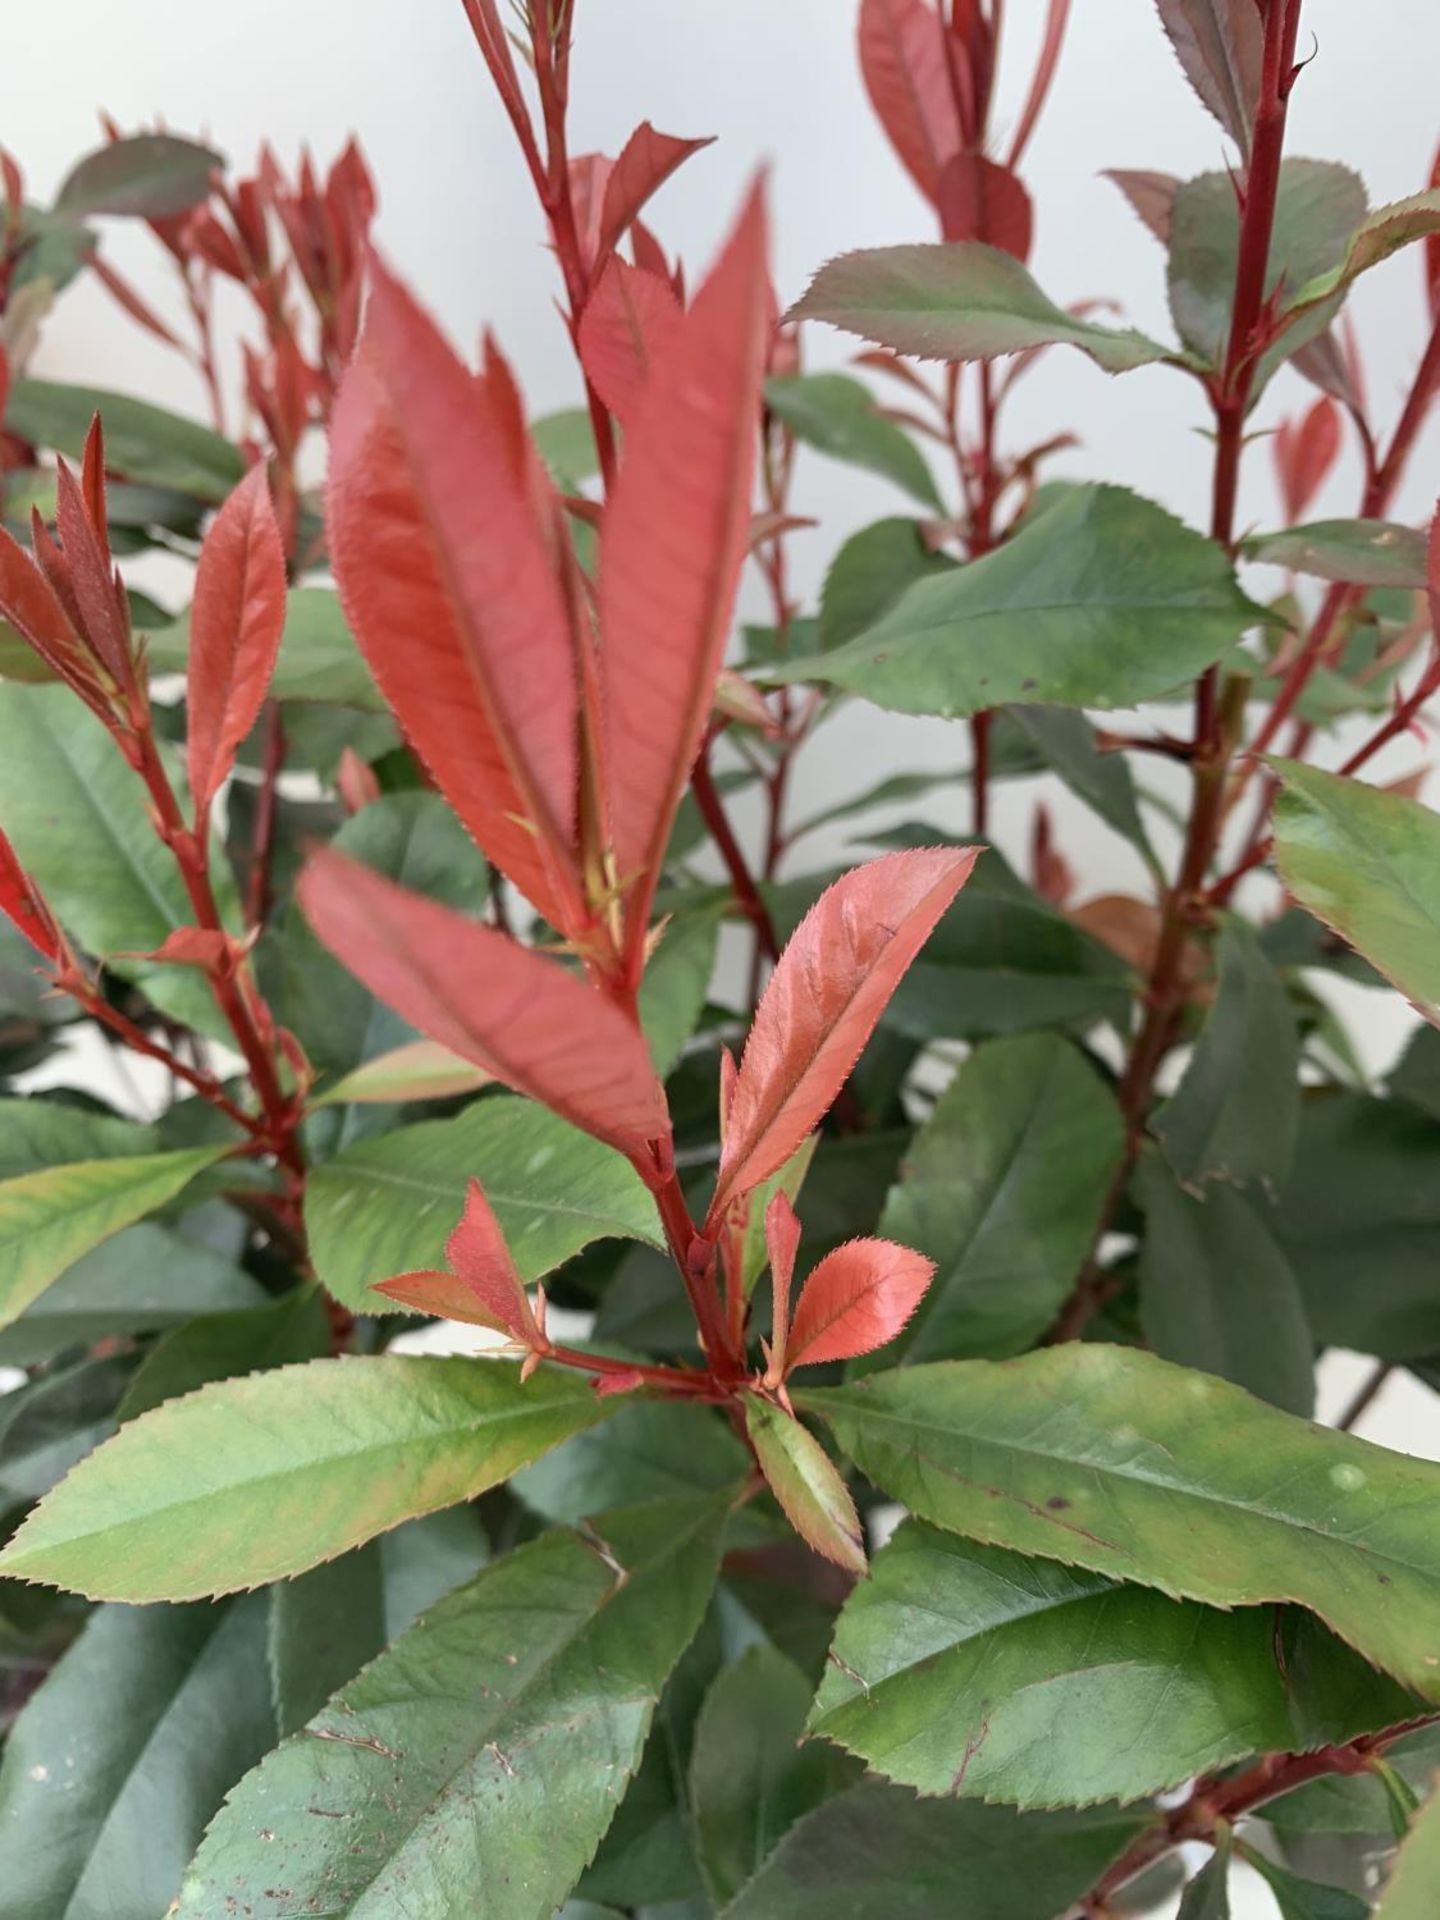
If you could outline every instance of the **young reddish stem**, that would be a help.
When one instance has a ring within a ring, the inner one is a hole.
[[[1155,1074],[1168,1048],[1183,995],[1184,962],[1193,933],[1210,919],[1205,882],[1223,825],[1226,780],[1243,712],[1243,686],[1222,701],[1217,668],[1203,674],[1196,688],[1192,801],[1177,876],[1165,899],[1160,932],[1144,995],[1144,1012],[1117,1091],[1126,1130],[1125,1155],[1107,1197],[1094,1243],[1096,1250],[1114,1218],[1140,1150]],[[1248,171],[1244,185],[1232,318],[1223,365],[1212,384],[1216,452],[1212,488],[1211,537],[1233,551],[1235,512],[1246,417],[1264,337],[1266,275],[1278,193],[1289,94],[1293,85],[1301,0],[1269,0],[1265,10],[1263,67]],[[1052,1339],[1076,1338],[1109,1294],[1094,1251],[1052,1333]]]
[[[268,917],[272,900],[271,876],[278,816],[278,782],[285,763],[287,744],[280,702],[271,699],[265,707],[262,776],[253,829],[250,870],[247,883],[246,922],[253,930],[263,927]]]
[[[779,944],[772,920],[745,855],[729,823],[709,765],[708,742],[697,759],[690,780],[697,805],[727,869],[738,903],[755,930],[758,946],[772,963],[779,958]]]
[[[599,1376],[639,1376],[645,1383],[693,1399],[717,1399],[725,1396],[711,1375],[698,1369],[658,1365],[641,1365],[561,1345],[552,1345],[545,1350],[545,1359]]]
[[[1075,1916],[1099,1916],[1110,1911],[1109,1900],[1170,1851],[1188,1841],[1211,1841],[1222,1827],[1230,1826],[1262,1805],[1315,1779],[1369,1772],[1386,1747],[1405,1734],[1440,1722],[1440,1713],[1424,1715],[1344,1744],[1327,1746],[1308,1753],[1267,1755],[1244,1771],[1221,1781],[1210,1775],[1198,1782],[1185,1799],[1139,1835],[1074,1909]]]
[[[660,1184],[652,1188],[671,1255],[681,1275],[697,1324],[711,1373],[722,1381],[732,1383],[744,1373],[744,1351],[733,1344],[724,1318],[716,1282],[716,1244],[703,1238],[695,1225],[673,1166]]]

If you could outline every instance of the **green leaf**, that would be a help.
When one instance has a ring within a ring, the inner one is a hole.
[[[768,1862],[725,1913],[725,1920],[938,1920],[1034,1920],[1059,1914],[1080,1898],[1145,1825],[1143,1818],[1109,1808],[1090,1813],[1020,1814],[1008,1808],[916,1796],[899,1787],[868,1780],[829,1801],[792,1828]]]
[[[1273,1894],[1282,1920],[1367,1920],[1372,1911],[1370,1903],[1342,1889],[1305,1879],[1282,1867],[1254,1848],[1242,1844],[1241,1851],[1247,1863],[1263,1877]],[[1428,1911],[1433,1912],[1436,1887],[1432,1884]]]
[[[193,924],[193,911],[173,857],[154,831],[144,788],[103,727],[67,686],[0,685],[0,817],[23,865],[47,897],[61,923],[78,943],[124,978],[135,980],[164,1011],[218,1039],[231,1037],[205,982],[194,969],[126,957],[155,951],[174,929]],[[226,921],[239,921],[233,886],[217,843],[212,863],[217,893]]]
[[[1423,588],[1427,580],[1425,536],[1409,527],[1381,520],[1357,519],[1316,522],[1275,532],[1252,535],[1241,543],[1241,551],[1250,559],[1330,581],[1380,587]]]
[[[468,1179],[480,1179],[526,1283],[541,1277],[600,1237],[630,1238],[660,1244],[653,1200],[627,1161],[539,1106],[513,1095],[487,1096],[454,1119],[422,1122],[357,1145],[315,1169],[307,1186],[305,1213],[315,1271],[329,1291],[346,1304],[371,1315],[401,1310],[371,1288],[379,1281],[408,1270],[443,1266],[444,1243],[460,1219]]]
[[[473,1092],[490,1083],[491,1077],[482,1069],[433,1041],[417,1038],[375,1056],[334,1082],[311,1104],[315,1107],[378,1104],[382,1105],[453,1098]]]
[[[1431,1022],[1440,1022],[1440,816],[1414,800],[1288,760],[1272,759],[1283,785],[1274,810],[1275,862],[1286,887],[1318,919],[1351,944],[1401,990]]]
[[[714,972],[723,909],[687,908],[669,924],[645,972],[639,992],[640,1017],[657,1071],[663,1079],[672,1071],[701,1019]]]
[[[331,1329],[322,1294],[313,1284],[258,1307],[197,1315],[162,1338],[143,1359],[122,1401],[118,1416],[123,1422],[215,1381],[324,1357],[331,1350]]]
[[[718,1412],[681,1403],[626,1399],[603,1424],[580,1433],[513,1477],[512,1490],[533,1510],[551,1522],[572,1523],[614,1507],[661,1499],[710,1494],[735,1484],[744,1474],[748,1455]]]
[[[842,544],[825,577],[820,604],[818,639],[821,649],[828,652],[868,629],[918,580],[954,570],[954,562],[926,548],[919,522],[905,518],[887,518],[858,531]]]
[[[1376,1920],[1432,1920],[1440,1884],[1440,1794],[1435,1794],[1420,1811],[1394,1862],[1376,1913]]]
[[[282,641],[270,689],[274,698],[289,703],[326,703],[379,713],[387,711],[346,621],[335,590],[322,587],[296,587],[289,592]],[[156,672],[185,672],[189,654],[189,615],[175,622],[149,631],[146,636],[147,653]]]
[[[186,1878],[176,1920],[207,1920],[233,1909],[266,1920],[313,1910],[365,1920],[451,1920],[460,1913],[483,1913],[487,1920],[536,1920],[561,1904],[604,1833],[636,1764],[665,1678],[699,1623],[715,1577],[725,1505],[712,1501],[662,1503],[606,1516],[589,1535],[555,1531],[505,1557],[443,1601],[242,1783],[212,1826]]]
[[[102,415],[108,468],[128,479],[176,489],[218,504],[244,476],[245,462],[238,448],[206,427],[124,394],[26,377],[12,385],[6,413],[7,429],[29,442],[79,462],[94,414]]]
[[[38,1095],[0,1098],[0,1180],[42,1170],[61,1163],[104,1158],[124,1158],[155,1150],[161,1143],[158,1129],[116,1116],[100,1108]]]
[[[208,197],[211,172],[224,166],[223,156],[213,149],[167,133],[143,133],[109,142],[77,162],[67,175],[56,197],[55,209],[74,215],[125,215],[153,219],[182,214]]]
[[[1167,275],[1172,316],[1183,342],[1211,367],[1221,365],[1229,340],[1239,241],[1239,216],[1233,178],[1228,172],[1209,172],[1183,184],[1174,197]],[[1295,158],[1282,161],[1266,278],[1266,290],[1297,288],[1335,267],[1343,257],[1351,234],[1366,215],[1367,199],[1363,182],[1350,169],[1333,162]],[[1270,369],[1328,321],[1328,313],[1319,315],[1303,334],[1292,329],[1279,352],[1273,349],[1261,366]]]
[[[0,1513],[41,1498],[75,1463],[114,1431],[117,1406],[132,1365],[125,1355],[99,1359],[85,1359],[69,1367],[47,1369],[37,1377],[0,1396]]]
[[[14,1323],[0,1331],[0,1365],[28,1366],[73,1347],[86,1347],[103,1338],[174,1328],[198,1315],[264,1307],[268,1297],[262,1287],[245,1272],[208,1248],[186,1242],[168,1229],[148,1220],[117,1233],[64,1272]]]
[[[868,1373],[891,1364],[960,1357],[1002,1357],[1022,1351],[1045,1331],[1067,1299],[1094,1240],[1106,1192],[1120,1160],[1124,1134],[1113,1096],[1075,1049],[1058,1036],[1038,1034],[986,1044],[963,1064],[909,1149],[881,1220],[880,1234],[928,1254],[937,1264],[936,1278],[905,1329],[882,1352],[854,1364],[851,1371]]]
[[[1393,1361],[1420,1360],[1440,1352],[1440,1300],[1434,1280],[1440,1265],[1440,1190],[1433,1176],[1440,1154],[1440,1124],[1404,1105],[1354,1094],[1336,1094],[1304,1102],[1294,1170],[1280,1197],[1276,1234],[1302,1288],[1310,1323],[1319,1344],[1343,1346]]]
[[[78,1162],[24,1174],[0,1183],[0,1325],[12,1322],[73,1264],[99,1244],[177,1196],[198,1173],[218,1160],[227,1149],[221,1144],[182,1151]]]
[[[1395,1805],[1388,1787],[1375,1772],[1356,1775],[1323,1777],[1265,1804],[1263,1819],[1283,1832],[1369,1835],[1384,1834],[1393,1828]],[[1432,1725],[1386,1744],[1385,1763],[1398,1776],[1401,1796],[1417,1796],[1428,1791],[1440,1761],[1440,1733]]]
[[[101,1608],[15,1721],[0,1761],[0,1881],[6,1913],[55,1920],[156,1920],[176,1897],[187,1862],[224,1794],[272,1745],[276,1735],[264,1672],[266,1599],[256,1594],[216,1607]]]
[[[479,914],[489,893],[488,870],[474,843],[444,800],[433,792],[408,792],[383,796],[343,823],[331,842],[337,849],[414,891],[467,912]],[[311,1060],[324,1072],[349,1070],[416,1038],[415,1029],[373,996],[360,980],[324,947],[302,916],[294,915],[283,934],[283,1003],[285,1020],[299,1036]]]
[[[297,1578],[276,1584],[271,1591],[269,1666],[280,1735],[291,1734],[320,1712],[330,1698],[423,1613],[456,1586],[475,1577],[488,1560],[487,1539],[474,1509],[466,1507],[423,1516]]]
[[[590,415],[585,408],[563,409],[530,422],[530,432],[539,453],[556,484],[566,490],[575,491],[579,483],[599,472],[599,462]]]
[[[1008,714],[1037,749],[1044,761],[1095,814],[1135,846],[1148,861],[1153,863],[1128,762],[1123,754],[1098,752],[1094,730],[1082,714],[1060,707],[1013,705]]]
[[[1291,1602],[1307,1607],[1376,1665],[1433,1701],[1440,1691],[1440,1468],[1295,1419],[1212,1377],[1180,1369],[1143,1352],[1073,1342],[1008,1362],[951,1362],[872,1377],[851,1386],[797,1393],[796,1404],[830,1422],[842,1447],[876,1485],[926,1520],[973,1538],[1056,1559],[1221,1607]]]
[[[846,1603],[808,1727],[859,1756],[875,1770],[921,1792],[999,1800],[1029,1808],[1135,1801],[1262,1750],[1305,1751],[1385,1725],[1414,1711],[1413,1696],[1386,1682],[1306,1616],[1250,1607],[1224,1612],[958,1538],[912,1520],[903,1523]]]
[[[769,668],[772,681],[811,680],[840,687],[892,710],[955,717],[1014,702],[1109,708],[1133,706],[1172,691],[1220,658],[1249,626],[1268,617],[1241,594],[1224,551],[1152,503],[1116,486],[1076,487],[1005,545],[975,562],[911,586],[875,625],[831,652]]]
[[[1183,1187],[1198,1194],[1211,1182],[1260,1183],[1272,1192],[1290,1171],[1299,1119],[1299,1038],[1292,1005],[1269,960],[1245,923],[1231,918],[1223,926],[1217,946],[1218,991],[1179,1085],[1155,1118],[1152,1128]]]
[[[301,1572],[409,1519],[474,1497],[572,1434],[604,1417],[608,1409],[577,1375],[546,1370],[522,1387],[515,1367],[499,1361],[423,1356],[387,1356],[318,1361],[217,1383],[138,1417],[78,1467],[31,1516],[0,1557],[0,1574],[124,1600],[187,1599],[237,1590]]]
[[[854,1573],[863,1574],[866,1568],[863,1530],[844,1480],[817,1440],[800,1422],[775,1404],[749,1392],[744,1398],[747,1435],[768,1485],[797,1532],[816,1551]]]
[[[1432,189],[1376,209],[1352,233],[1343,258],[1334,267],[1295,289],[1285,306],[1285,314],[1298,319],[1345,290],[1359,276],[1401,248],[1440,232],[1440,189]]]
[[[1236,1189],[1219,1184],[1201,1199],[1183,1190],[1157,1154],[1146,1153],[1137,1167],[1131,1190],[1146,1219],[1139,1261],[1140,1314],[1147,1341],[1160,1357],[1221,1376],[1289,1412],[1308,1417],[1314,1410],[1315,1345],[1298,1282],[1262,1211]]]
[[[811,1698],[811,1688],[794,1663],[764,1643],[752,1647],[719,1675],[708,1692],[698,1720],[690,1766],[690,1796],[702,1868],[717,1908],[733,1897],[760,1868],[787,1828],[824,1798],[831,1768],[823,1748],[799,1746]]]
[[[769,408],[799,440],[821,452],[889,479],[927,507],[942,511],[942,502],[925,459],[901,427],[881,413],[870,391],[859,381],[836,372],[770,378],[765,384],[765,401]]]
[[[1231,1911],[1228,1895],[1228,1883],[1232,1849],[1230,1836],[1227,1829],[1206,1864],[1188,1884],[1177,1914],[1177,1920],[1231,1920]]]
[[[824,265],[791,316],[821,320],[901,353],[919,358],[964,361],[1007,355],[1050,344],[1073,344],[1111,373],[1175,357],[1173,351],[1130,329],[1112,329],[1064,312],[1045,295],[1023,265],[1010,254],[980,243],[905,245],[848,253]]]

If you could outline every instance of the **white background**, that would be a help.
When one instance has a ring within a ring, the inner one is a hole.
[[[207,134],[238,163],[250,163],[263,136],[289,161],[304,140],[325,161],[358,132],[381,190],[380,244],[463,344],[490,323],[517,365],[536,413],[575,403],[578,392],[528,184],[455,0],[54,0],[8,10],[0,80],[0,137],[23,163],[34,198],[51,193],[76,155],[96,141],[99,107],[130,128],[161,116],[177,130]],[[676,133],[720,136],[665,189],[654,210],[659,233],[698,266],[720,235],[755,165],[771,164],[781,299],[796,298],[820,261],[847,248],[934,237],[931,217],[884,143],[862,93],[853,46],[854,0],[579,0],[573,145],[614,151],[641,117]],[[1098,294],[1121,298],[1132,324],[1167,335],[1162,254],[1098,170],[1136,165],[1189,175],[1226,164],[1223,138],[1183,81],[1148,0],[1077,0],[1056,87],[1023,169],[1038,206],[1035,273],[1060,303]],[[1378,204],[1423,186],[1436,139],[1440,28],[1433,0],[1308,0],[1302,46],[1316,53],[1293,98],[1289,151],[1355,164]],[[1021,387],[1006,421],[1014,446],[1069,428],[1084,442],[1054,470],[1124,481],[1203,525],[1210,468],[1199,389],[1163,368],[1110,380],[1077,355],[1055,352]],[[67,295],[47,329],[36,371],[123,389],[199,414],[202,398],[191,376],[87,285]],[[896,768],[952,764],[963,755],[955,729],[850,707],[803,761],[795,804],[804,813]],[[1424,336],[1418,260],[1408,253],[1373,275],[1356,299],[1375,414],[1388,426]],[[805,456],[794,503],[824,525],[794,540],[797,581],[811,591],[844,532],[905,504],[882,483]],[[1068,809],[1061,814],[1065,849],[1095,892],[1138,879],[1125,848]],[[1364,1426],[1373,1437],[1440,1456],[1431,1398],[1401,1383]],[[1014,119],[1043,11],[1042,0],[1013,0],[998,122]],[[1368,1059],[1383,1067],[1404,1028],[1394,1005],[1357,990],[1344,999]],[[1440,432],[1434,419],[1415,456],[1398,516],[1419,521],[1440,487]],[[115,226],[105,248],[160,303],[164,274],[145,234]],[[1240,520],[1265,525],[1277,509],[1264,445],[1246,462]],[[1033,789],[1004,794],[995,838],[1019,857]],[[1258,416],[1264,426],[1311,397],[1294,375],[1281,375]],[[1353,512],[1358,482],[1349,457],[1313,512]],[[806,350],[811,365],[841,362],[845,343],[814,328]],[[954,830],[965,825],[961,797],[927,802],[925,815]],[[1330,1362],[1325,1398],[1337,1405],[1354,1370]],[[1406,745],[1380,771],[1404,771],[1418,756]],[[842,843],[816,838],[815,860],[839,856]]]

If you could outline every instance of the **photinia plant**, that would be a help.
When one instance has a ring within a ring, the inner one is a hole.
[[[1063,306],[1029,272],[1038,225],[1022,167],[1071,29],[1068,0],[1040,5],[1036,64],[1010,98],[1000,0],[859,0],[857,53],[868,98],[938,237],[830,260],[788,309],[772,284],[763,178],[707,265],[676,258],[651,202],[707,142],[637,127],[611,156],[569,150],[574,0],[463,1],[551,242],[583,406],[534,419],[499,341],[464,360],[372,242],[375,195],[360,150],[237,176],[208,144],[111,125],[43,208],[0,153],[0,1368],[0,1914],[31,1920],[281,1917],[1097,1920],[1129,1911],[1224,1917],[1239,1862],[1298,1920],[1439,1911],[1440,1468],[1353,1435],[1393,1373],[1440,1381],[1440,832],[1419,767],[1376,785],[1377,756],[1424,730],[1440,680],[1440,530],[1392,518],[1440,380],[1440,186],[1376,211],[1347,167],[1285,153],[1288,104],[1303,79],[1302,0],[1159,0],[1160,27],[1229,145],[1226,168],[1188,182],[1128,168],[1110,176],[1166,255],[1174,344],[1125,326],[1108,297]],[[1016,450],[1006,401],[1039,355],[1068,345],[1116,376],[1150,364],[1190,382],[1214,443],[1210,526],[1202,533],[1122,486],[1055,477],[1067,426]],[[82,275],[193,370],[210,424],[31,371],[50,304]],[[797,820],[797,764],[844,697],[959,725],[965,765],[900,773]],[[1346,297],[1355,278],[1412,245],[1423,262],[1426,345],[1392,425],[1375,415]],[[795,590],[791,544],[808,530],[801,447],[861,467],[911,503],[843,540],[811,610]],[[1341,977],[1418,1015],[1402,1057],[1380,1078],[1331,993]],[[1127,844],[1141,891],[1083,894],[1074,806]],[[176,278],[168,297],[121,275],[105,250],[112,220],[145,223]],[[1370,1360],[1350,1405],[1316,1423],[1317,1367],[1336,1349]],[[1016,865],[992,845],[996,787],[1039,781]],[[872,858],[807,873],[796,854],[818,828],[857,834]],[[146,592],[154,553],[191,562],[184,608]],[[1281,523],[1244,519],[1241,481],[1268,466]],[[1309,517],[1358,453],[1355,515]],[[905,815],[963,797],[964,835]],[[767,608],[734,639],[742,582]]]

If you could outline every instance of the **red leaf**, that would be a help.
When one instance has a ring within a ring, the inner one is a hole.
[[[1432,323],[1440,322],[1440,234],[1432,232],[1425,237],[1423,261],[1426,293]],[[1440,187],[1440,148],[1437,149],[1428,184],[1432,190]]]
[[[926,0],[863,0],[859,20],[859,52],[863,77],[871,103],[900,160],[927,199],[938,204],[941,168],[964,144],[945,51],[943,21]]]
[[[1142,224],[1166,248],[1170,244],[1174,202],[1181,183],[1177,176],[1162,171],[1133,169],[1108,169],[1102,174],[1117,186]]]
[[[62,943],[51,914],[25,874],[8,839],[0,831],[0,911],[44,958],[57,962],[61,959]]]
[[[1261,90],[1264,39],[1261,10],[1253,0],[1157,0],[1161,20],[1182,68],[1201,101],[1248,157],[1255,109]]]
[[[67,463],[59,461],[56,474],[56,524],[62,545],[65,576],[83,632],[91,648],[117,681],[123,682],[128,651],[128,630],[112,577],[103,506],[98,519],[92,518],[91,503]],[[100,487],[95,452],[98,420],[87,438],[86,476],[95,476],[93,484]]]
[[[1440,636],[1440,504],[1431,523],[1427,552],[1427,591],[1433,634]],[[1440,637],[1431,644],[1440,646]]]
[[[553,501],[528,438],[511,419],[509,374],[501,362],[479,379],[471,375],[396,281],[377,267],[366,337],[342,384],[332,420],[329,506],[330,546],[343,606],[358,642],[410,742],[483,850],[553,924],[571,933],[586,919],[574,868],[577,697],[568,614],[536,503]]]
[[[55,673],[86,694],[90,704],[103,707],[104,698],[92,664],[66,610],[49,580],[5,528],[0,527],[0,613]]]
[[[222,930],[187,926],[173,929],[159,946],[145,957],[159,963],[192,966],[208,971],[216,969],[233,954],[231,937]]]
[[[795,1310],[787,1345],[787,1372],[801,1366],[848,1359],[882,1346],[895,1337],[911,1317],[933,1278],[936,1266],[924,1256],[892,1241],[860,1238],[840,1246],[822,1259],[808,1276]]]
[[[687,139],[660,133],[646,120],[634,130],[620,153],[606,182],[599,228],[598,258],[603,261],[656,191],[689,156],[712,143],[713,137]]]
[[[581,258],[592,267],[598,256],[606,188],[614,170],[614,163],[601,154],[594,153],[574,157],[569,164],[569,183]]]
[[[1300,520],[1326,478],[1340,451],[1340,414],[1332,398],[1324,396],[1315,402],[1298,424],[1285,420],[1274,435],[1272,451],[1288,525]]]
[[[214,796],[232,768],[236,752],[258,717],[271,681],[287,611],[285,557],[263,463],[253,468],[226,500],[206,535],[196,572],[187,678],[188,717],[187,768],[198,823],[204,821]]]
[[[600,565],[600,600],[608,716],[611,821],[618,873],[632,885],[625,916],[632,965],[642,950],[648,913],[674,815],[701,741],[724,653],[737,583],[748,540],[761,378],[769,323],[765,211],[757,187],[719,261],[654,368],[626,440],[623,467],[607,510]]]
[[[664,1100],[641,1032],[607,999],[562,965],[399,885],[329,848],[312,857],[300,882],[298,896],[316,933],[374,993],[414,1027],[648,1168],[653,1164],[648,1143],[670,1136]]]
[[[1028,259],[1033,235],[1033,212],[1029,195],[1019,178],[1008,168],[969,150],[955,155],[944,164],[938,180],[937,202],[946,241],[981,241],[1008,253],[1023,262]]]
[[[783,951],[762,998],[746,1044],[729,1108],[718,1183],[708,1218],[718,1220],[728,1199],[753,1188],[781,1166],[834,1101],[902,976],[971,872],[979,850],[942,848],[892,852],[844,876],[818,898]]]
[[[584,310],[578,333],[578,348],[585,372],[604,404],[624,425],[633,413],[647,383],[653,363],[675,337],[683,314],[669,282],[613,256],[608,262]]]
[[[545,1344],[503,1233],[478,1180],[469,1181],[463,1217],[445,1244],[449,1273],[423,1271],[404,1274],[377,1284],[377,1290],[422,1312],[499,1331],[515,1343],[533,1349]]]

